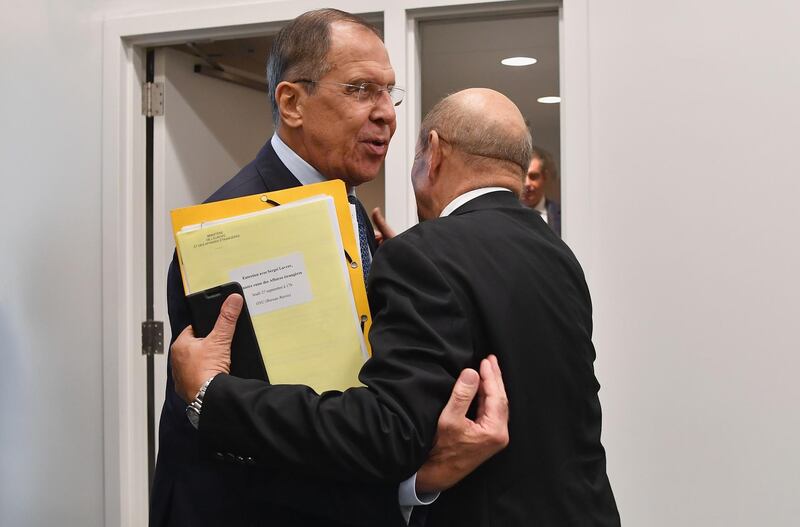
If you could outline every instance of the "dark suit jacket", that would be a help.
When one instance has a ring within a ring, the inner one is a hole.
[[[546,199],[545,205],[548,217],[548,224],[555,233],[560,237],[561,235],[561,208],[559,203],[548,199]]]
[[[150,512],[150,527],[244,526],[267,525],[285,526],[394,525],[401,522],[397,499],[397,482],[382,481],[368,488],[342,476],[327,480],[305,478],[292,471],[286,473],[257,466],[248,466],[245,460],[224,452],[218,453],[202,445],[197,432],[188,421],[185,414],[186,404],[175,393],[171,369],[168,362],[166,397],[160,420],[159,450],[151,497]],[[294,187],[300,184],[278,158],[268,141],[255,159],[210,197],[208,202]],[[177,262],[174,258],[169,270],[167,292],[172,340],[191,322]],[[360,219],[370,223],[366,212],[359,202],[357,208]],[[375,250],[375,240],[371,239],[371,249]]]
[[[361,480],[403,479],[420,465],[433,441],[438,417],[462,368],[476,366],[490,352],[498,355],[510,403],[510,446],[443,495],[429,510],[427,526],[619,526],[618,513],[606,473],[605,453],[600,441],[601,415],[593,363],[591,304],[583,273],[573,254],[535,212],[522,206],[511,192],[494,192],[469,201],[449,217],[425,222],[383,245],[376,255],[369,280],[369,300],[375,317],[370,337],[374,355],[359,375],[366,387],[318,395],[302,386],[277,386],[220,375],[210,385],[204,401],[199,433],[215,447],[253,458],[276,469],[292,469],[328,477],[342,475]]]

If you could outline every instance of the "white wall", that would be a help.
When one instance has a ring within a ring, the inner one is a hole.
[[[273,130],[270,107],[267,95],[256,90],[194,73],[193,65],[203,62],[193,56],[170,48],[159,48],[156,53],[163,56],[163,66],[166,76],[166,112],[157,127],[166,134],[166,156],[162,175],[167,195],[167,209],[200,203],[253,159]],[[168,239],[170,257],[175,244]]]
[[[3,361],[0,400],[0,525],[17,527],[58,525],[79,527],[104,526],[103,395],[101,333],[101,86],[102,20],[108,13],[137,12],[223,3],[194,1],[74,0],[67,3],[38,0],[6,0],[0,22],[0,153],[3,187],[0,197],[0,218],[4,226],[4,248],[0,262],[0,355]]]
[[[626,526],[797,526],[800,516],[800,384],[796,379],[800,364],[800,345],[794,328],[800,318],[800,215],[797,204],[800,193],[800,3],[790,0],[739,1],[567,0],[566,24],[569,28],[569,9],[588,4],[590,160],[589,222],[574,226],[580,239],[591,233],[590,241],[576,248],[587,267],[595,305],[597,364],[605,415],[604,432],[612,483]]]
[[[0,219],[3,225],[3,248],[0,260],[0,357],[3,363],[0,393],[0,526],[100,526],[103,522],[103,481],[100,254],[101,170],[100,118],[101,26],[96,15],[100,1],[80,0],[64,3],[37,0],[4,2],[0,34],[0,152],[3,186],[0,192]]]

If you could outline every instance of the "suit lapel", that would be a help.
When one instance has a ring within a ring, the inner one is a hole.
[[[276,191],[301,186],[301,183],[292,174],[289,170],[280,160],[271,144],[271,141],[267,141],[258,154],[255,161],[256,169],[268,192],[269,191]]]

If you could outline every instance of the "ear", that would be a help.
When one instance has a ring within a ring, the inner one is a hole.
[[[429,165],[429,179],[431,183],[435,182],[438,178],[443,158],[442,144],[436,130],[432,130],[429,134],[429,146],[428,151],[430,156]]]
[[[290,128],[297,128],[301,126],[303,120],[301,100],[306,94],[297,83],[290,83],[283,80],[276,88],[275,98],[281,120],[281,124]]]

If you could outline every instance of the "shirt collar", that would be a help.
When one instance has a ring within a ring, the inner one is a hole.
[[[328,179],[289,147],[282,140],[276,131],[271,138],[271,143],[275,152],[279,159],[302,185],[306,185],[328,181]],[[350,187],[347,194],[355,196],[354,188]]]
[[[546,209],[546,199],[544,195],[540,200],[533,208],[541,214],[547,212]]]
[[[511,192],[509,189],[501,187],[485,187],[466,192],[457,197],[446,206],[441,212],[440,217],[444,217],[448,216],[457,209],[468,202],[478,197],[492,192],[503,191]]]
[[[324,176],[283,142],[276,132],[272,137],[271,143],[279,159],[302,185],[305,185],[327,181]]]

